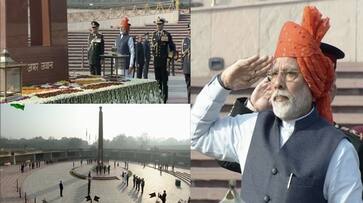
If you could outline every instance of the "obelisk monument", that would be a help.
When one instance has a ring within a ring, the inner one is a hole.
[[[100,105],[99,110],[100,108],[99,113],[99,125],[98,142],[98,154],[97,161],[98,165],[103,165],[103,115],[102,108]]]

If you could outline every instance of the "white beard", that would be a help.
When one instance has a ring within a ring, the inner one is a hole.
[[[282,120],[286,121],[296,119],[300,117],[309,112],[312,102],[312,96],[310,91],[306,85],[305,85],[297,91],[295,95],[290,94],[288,91],[284,90],[279,90],[275,91],[271,97],[270,101],[272,105],[274,114]],[[280,102],[281,101],[275,101],[275,97],[280,95],[281,96],[284,96],[289,98],[287,99],[289,100]]]

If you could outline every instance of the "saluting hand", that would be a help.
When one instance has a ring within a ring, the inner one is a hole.
[[[266,74],[270,67],[272,63],[273,57],[266,56],[260,57],[256,55],[246,59],[241,59],[239,60],[222,72],[221,77],[222,83],[223,81],[224,86],[232,90],[237,90],[249,88],[253,84],[261,78],[266,76]]]
[[[272,90],[271,83],[267,78],[265,78],[258,84],[251,95],[250,100],[251,103],[256,110],[258,112],[273,108],[269,100],[272,94]]]

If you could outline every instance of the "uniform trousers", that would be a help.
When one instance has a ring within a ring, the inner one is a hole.
[[[159,57],[155,56],[154,59],[155,78],[158,81],[160,90],[161,90],[162,96],[164,103],[166,103],[168,99],[168,81],[167,62],[167,57]]]

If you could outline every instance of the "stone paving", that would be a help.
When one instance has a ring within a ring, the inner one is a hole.
[[[33,171],[34,172],[37,171],[46,166],[48,166],[41,163],[41,167],[40,168],[30,169],[29,167],[25,167],[24,172],[25,173],[20,173],[20,166],[18,165],[6,166],[1,166],[0,169],[0,203],[23,203],[24,201],[24,193],[22,190],[22,200],[19,196],[19,193],[16,188],[17,188],[17,180],[18,182],[18,187],[21,187],[22,183],[23,183],[27,176],[31,175]]]
[[[169,80],[168,84],[169,90],[169,98],[167,102],[168,103],[184,103],[184,104],[188,102],[187,99],[186,83],[185,82],[184,75],[182,74],[177,74],[174,76],[169,76]],[[154,78],[154,76],[151,77]]]
[[[149,198],[149,194],[155,192],[157,193],[166,190],[167,194],[167,202],[177,202],[181,199],[186,201],[190,195],[190,187],[182,181],[179,188],[175,186],[175,177],[166,173],[160,173],[159,171],[149,167],[144,167],[140,165],[129,163],[129,168],[133,173],[145,179],[144,193],[141,195],[141,191],[137,191],[132,188],[132,177],[129,178],[129,185],[127,186],[120,180],[92,180],[91,193],[92,196],[96,195],[100,197],[100,202],[106,203],[109,202],[121,202],[126,203],[130,202],[147,203],[156,202],[156,198]],[[69,172],[73,167],[73,162],[65,162],[56,164],[40,169],[33,171],[25,180],[23,184],[23,190],[27,192],[29,198],[33,199],[37,197],[37,202],[41,202],[44,198],[49,202],[56,203],[77,203],[86,202],[85,197],[87,194],[87,180],[83,180],[72,176]],[[120,162],[120,167],[113,168],[113,162],[110,162],[112,174],[120,176],[122,170],[123,162]],[[84,162],[82,167],[78,168],[85,176],[93,165],[85,165]],[[64,188],[62,199],[59,195],[59,180],[63,181]],[[80,165],[75,165],[76,167]]]

